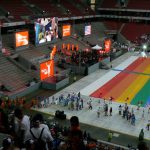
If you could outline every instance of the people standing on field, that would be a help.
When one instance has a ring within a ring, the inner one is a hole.
[[[97,116],[99,119],[100,115],[100,106],[97,111]]]

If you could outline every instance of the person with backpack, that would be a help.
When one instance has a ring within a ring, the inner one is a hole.
[[[33,127],[29,130],[27,132],[25,136],[25,141],[27,141],[29,139],[35,140],[34,141],[35,150],[48,150],[52,149],[52,144],[53,138],[50,133],[47,129],[41,126],[40,125],[40,119],[42,118],[39,118],[39,115],[35,115],[33,118]]]

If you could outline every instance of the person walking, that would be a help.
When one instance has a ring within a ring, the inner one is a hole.
[[[112,107],[110,107],[110,111],[109,109],[110,116],[112,116]]]
[[[143,107],[142,117],[144,120],[145,113],[144,109]]]
[[[150,120],[149,120],[146,127],[149,132],[150,126]]]
[[[99,119],[100,115],[100,106],[97,111],[97,116]]]
[[[119,106],[119,115],[121,115],[122,110],[122,106],[120,104]]]
[[[144,132],[142,128],[139,135],[139,141],[143,141],[144,139]]]
[[[131,119],[131,124],[134,125],[135,125],[135,114],[132,114]]]
[[[89,103],[88,101],[89,109],[92,110],[92,100],[90,99]]]

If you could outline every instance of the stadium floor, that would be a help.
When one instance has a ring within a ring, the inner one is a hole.
[[[55,94],[55,98],[60,96],[58,95],[62,94],[66,95],[69,93],[78,93],[80,90],[82,96],[84,100],[84,109],[83,109],[79,111],[73,110],[75,111],[68,110],[68,108],[63,106],[57,105],[53,105],[47,108],[42,108],[37,110],[39,111],[53,115],[55,115],[55,111],[58,110],[63,110],[67,116],[68,120],[72,115],[76,115],[78,116],[81,123],[94,126],[95,127],[99,127],[107,130],[111,130],[118,133],[138,137],[140,131],[143,127],[145,134],[145,138],[150,141],[150,131],[146,131],[146,126],[148,122],[149,119],[150,121],[150,114],[147,113],[147,108],[144,109],[144,118],[142,117],[143,109],[137,110],[137,106],[135,105],[130,105],[129,108],[133,108],[135,113],[136,121],[135,126],[132,126],[127,120],[122,118],[118,113],[118,108],[120,104],[124,106],[124,100],[123,103],[115,102],[111,104],[108,103],[109,107],[113,107],[113,115],[111,116],[105,117],[102,108],[100,118],[97,118],[97,111],[100,106],[101,108],[103,104],[103,100],[102,99],[100,104],[98,103],[99,99],[100,98],[96,98],[92,97],[92,103],[93,109],[89,111],[87,103],[90,99],[89,95],[91,94],[97,89],[103,85],[115,76],[119,74],[121,72],[113,70],[102,70],[100,69],[95,72],[85,77],[66,88],[62,90]],[[113,61],[112,64],[113,68],[117,69],[118,67],[123,70],[124,69],[134,62],[139,57],[137,53],[127,53]]]

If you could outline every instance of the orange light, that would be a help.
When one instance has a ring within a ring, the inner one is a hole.
[[[78,43],[76,46],[76,51],[80,50],[79,49]]]
[[[17,32],[15,35],[16,39],[16,47],[24,46],[29,44],[29,32],[27,31],[19,31],[21,32]]]
[[[54,45],[52,52],[50,54],[50,59],[51,61],[54,57],[56,53],[57,49],[56,50],[56,45]]]
[[[62,49],[65,49],[66,45],[65,47],[65,43],[62,44]]]
[[[63,36],[63,37],[68,36],[72,35],[71,34],[71,25],[63,25],[63,30],[62,28],[63,32],[62,30]]]
[[[105,40],[104,44],[105,42],[105,52],[109,52],[111,48],[111,41],[112,40],[109,39]]]

